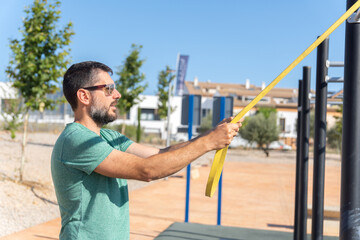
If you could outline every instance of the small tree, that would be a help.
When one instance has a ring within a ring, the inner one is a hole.
[[[158,78],[158,89],[157,93],[158,97],[158,114],[161,119],[165,119],[167,118],[168,110],[169,90],[169,86],[175,77],[176,76],[171,74],[172,71],[168,65],[165,70],[160,71]],[[175,108],[171,106],[170,113],[174,112]],[[173,84],[170,91],[172,92],[173,90]]]
[[[198,132],[200,133],[204,133],[213,128],[212,121],[212,112],[209,112],[206,116],[201,119],[201,123],[199,129],[198,127]]]
[[[118,67],[118,71],[115,73],[120,76],[116,83],[116,89],[121,93],[121,98],[118,103],[117,107],[121,115],[123,116],[124,122],[121,133],[124,134],[125,132],[125,125],[126,113],[130,111],[131,107],[141,101],[139,95],[147,88],[147,84],[144,84],[145,74],[140,72],[140,69],[144,62],[144,59],[139,59],[140,51],[142,47],[140,44],[139,46],[132,44],[130,53],[124,62],[122,66]]]
[[[257,110],[256,114],[260,114],[259,113],[263,114],[266,119],[268,119],[272,113],[275,113],[276,115],[277,111],[276,108],[266,107],[261,107]]]
[[[23,99],[24,103],[24,129],[22,145],[22,154],[20,170],[20,181],[23,181],[23,173],[25,158],[25,151],[29,111],[42,111],[46,109],[53,109],[58,102],[47,98],[47,95],[55,93],[58,89],[58,80],[64,73],[69,61],[67,57],[70,51],[64,48],[70,44],[70,38],[74,33],[72,30],[72,23],[70,22],[62,29],[58,30],[56,25],[60,17],[60,2],[50,3],[45,0],[35,0],[32,6],[25,8],[26,17],[23,21],[23,29],[20,30],[22,37],[20,40],[14,39],[10,41],[10,47],[13,54],[6,71],[13,82],[13,86],[17,88]]]
[[[252,117],[247,119],[246,124],[245,123],[241,129],[240,127],[240,133],[241,137],[247,140],[251,143],[252,142],[257,142],[258,146],[264,151],[267,157],[269,156],[269,144],[274,141],[278,140],[279,131],[277,125],[277,120],[276,112],[271,112],[267,119],[265,116],[260,110],[256,115]]]
[[[330,129],[327,132],[327,140],[330,147],[338,150],[341,151],[342,145],[342,130],[343,126],[342,125],[343,122],[342,115],[338,117],[335,117],[336,119],[335,125]],[[343,105],[340,105],[339,109],[335,110],[338,112],[341,113],[343,112]]]
[[[16,138],[16,132],[22,124],[21,117],[22,111],[23,113],[21,106],[21,102],[19,98],[15,99],[7,99],[7,100],[2,108],[1,114],[4,121],[4,129],[8,131],[10,131],[11,138],[14,139]]]

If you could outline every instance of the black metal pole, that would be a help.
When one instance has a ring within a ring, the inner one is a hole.
[[[323,240],[323,232],[324,190],[325,168],[326,137],[326,124],[327,102],[327,84],[326,79],[328,70],[326,63],[328,59],[329,47],[329,40],[327,37],[317,49],[317,58],[316,81],[315,123],[314,150],[313,184],[312,214],[312,240]]]
[[[360,239],[360,124],[360,38],[360,23],[352,23],[346,22],[346,28],[344,74],[344,89],[343,112],[342,159],[341,174],[341,207],[340,230],[340,240],[356,239]],[[347,0],[347,9],[354,4],[357,0]]]
[[[301,126],[302,130],[301,137],[300,141],[301,151],[299,179],[300,180],[299,191],[299,209],[298,224],[299,226],[297,234],[298,236],[297,240],[303,240],[307,239],[307,202],[308,180],[308,165],[309,143],[310,121],[310,101],[309,96],[311,72],[311,68],[307,66],[303,68],[303,85],[302,103]]]
[[[296,150],[296,165],[295,169],[296,169],[295,190],[295,199],[294,220],[294,225],[293,240],[297,240],[298,224],[299,203],[299,186],[300,182],[299,178],[300,166],[300,157],[301,159],[300,152],[300,146],[301,126],[301,113],[302,93],[302,80],[299,80],[298,93],[298,106],[297,125],[297,129]]]

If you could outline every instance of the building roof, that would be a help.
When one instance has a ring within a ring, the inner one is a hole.
[[[254,98],[260,93],[265,86],[260,87],[253,85],[248,82],[245,84],[214,83],[210,82],[200,82],[196,81],[192,82],[186,81],[185,84],[187,93],[196,95],[200,95],[204,97],[223,96],[230,96],[234,97],[234,107],[244,107]],[[263,99],[263,101],[258,102],[257,106],[263,106],[281,108],[297,108],[297,102],[298,90],[290,88],[273,88]]]

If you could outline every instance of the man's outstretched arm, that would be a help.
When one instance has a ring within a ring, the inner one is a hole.
[[[237,133],[241,124],[240,122],[234,123],[223,122],[215,128],[207,133],[187,142],[178,144],[161,150],[150,147],[145,147],[139,144],[132,144],[126,152],[124,152],[113,150],[103,162],[99,164],[95,171],[100,174],[111,177],[149,181],[165,177],[175,173],[180,170],[199,157],[209,151],[223,148],[230,144],[233,138]]]

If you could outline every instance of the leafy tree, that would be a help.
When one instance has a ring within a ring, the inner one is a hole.
[[[213,128],[212,123],[212,112],[209,112],[206,116],[201,119],[201,123],[199,129],[198,127],[198,132],[200,133],[204,133]]]
[[[259,111],[257,114],[249,118],[245,118],[245,124],[241,127],[239,132],[242,138],[247,139],[250,143],[257,142],[258,146],[264,151],[267,157],[269,156],[269,144],[274,141],[278,140],[279,131],[277,125],[277,119],[276,112],[272,112],[266,117],[263,112]]]
[[[4,129],[8,131],[10,131],[11,138],[14,139],[16,138],[16,132],[21,125],[22,125],[21,116],[22,110],[21,106],[21,102],[19,98],[15,99],[7,99],[7,100],[4,105],[1,114],[3,118],[4,122]]]
[[[335,117],[336,119],[335,125],[330,129],[327,132],[327,141],[330,147],[338,150],[341,151],[342,143],[342,115],[338,117]],[[340,105],[339,110],[338,108],[337,112],[342,113],[343,111],[343,105]]]
[[[176,76],[171,74],[172,71],[168,65],[165,70],[160,71],[158,78],[158,92],[157,94],[159,98],[158,103],[158,114],[161,119],[165,119],[167,118],[168,108],[169,90],[169,86],[175,77]],[[170,113],[174,112],[175,108],[171,106]],[[173,84],[171,87],[171,93],[173,89]]]
[[[263,114],[266,119],[268,119],[272,113],[275,113],[276,115],[277,111],[276,108],[266,107],[261,107],[257,110],[256,114],[260,114],[259,113]]]
[[[57,23],[60,18],[60,2],[50,3],[45,0],[35,0],[32,6],[25,8],[26,16],[23,21],[23,27],[20,31],[23,37],[20,40],[14,39],[10,41],[10,47],[13,53],[6,71],[13,82],[13,86],[17,88],[23,99],[24,103],[24,131],[22,145],[22,154],[20,172],[20,181],[22,181],[25,158],[25,151],[29,111],[33,111],[49,109],[54,109],[58,101],[54,100],[48,99],[46,95],[55,93],[58,89],[58,80],[64,73],[69,61],[67,57],[70,50],[66,48],[70,43],[70,38],[74,33],[72,29],[72,23],[70,22],[62,29],[57,29]]]
[[[145,78],[145,74],[140,72],[140,69],[144,62],[144,59],[139,59],[140,51],[142,47],[140,44],[139,46],[132,44],[130,53],[122,65],[118,69],[116,73],[120,77],[116,82],[116,87],[122,96],[118,103],[117,107],[121,115],[123,115],[125,123],[126,113],[129,112],[132,106],[140,102],[141,100],[139,95],[147,88],[147,84],[142,84]],[[126,133],[125,132],[125,124],[122,125],[122,134]]]

